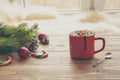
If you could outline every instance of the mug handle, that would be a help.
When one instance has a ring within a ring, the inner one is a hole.
[[[101,49],[93,52],[96,53],[97,53],[101,51],[105,48],[105,39],[100,37],[99,38],[95,38],[95,40],[102,40],[103,44]]]

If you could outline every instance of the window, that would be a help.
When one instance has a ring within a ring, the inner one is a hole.
[[[46,6],[55,7],[59,9],[60,10],[80,10],[80,0],[25,0],[26,6],[26,7],[29,6]]]
[[[56,7],[60,12],[73,13],[77,13],[81,11],[97,10],[108,10],[106,11],[115,10],[119,10],[120,8],[120,0],[0,0],[1,5],[2,4],[9,3],[15,6],[29,7],[30,6],[41,6]]]
[[[5,6],[9,6],[7,5],[14,6],[22,6],[23,8],[23,1],[25,0],[0,0],[0,5]]]
[[[103,10],[107,11],[105,10],[109,11],[113,11],[120,10],[120,0],[81,0],[82,3],[81,4],[82,7],[81,7],[84,11],[85,9],[88,10]]]
[[[114,9],[115,10],[116,9],[120,9],[120,0],[106,0],[106,8],[104,9]]]

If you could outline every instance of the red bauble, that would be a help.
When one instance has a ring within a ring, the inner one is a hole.
[[[47,35],[43,33],[40,33],[38,36],[39,41],[40,39],[40,43],[44,45],[48,45],[49,44],[49,40]]]
[[[38,39],[41,40],[48,37],[47,36],[47,35],[43,33],[41,33],[38,35]]]
[[[19,57],[23,58],[27,58],[28,57],[30,52],[29,52],[28,48],[24,47],[21,47],[18,52]]]

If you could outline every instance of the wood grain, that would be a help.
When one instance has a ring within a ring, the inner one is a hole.
[[[105,50],[95,55],[93,59],[85,60],[74,60],[70,58],[69,51],[69,37],[66,35],[49,35],[50,39],[50,45],[48,46],[44,46],[40,45],[39,50],[41,50],[43,49],[48,51],[49,52],[49,56],[47,58],[43,59],[39,59],[33,58],[31,57],[25,60],[21,60],[18,56],[17,53],[13,53],[11,56],[13,57],[13,61],[11,65],[3,66],[0,67],[0,80],[120,80],[120,40],[120,33],[109,34],[107,33],[102,34],[100,33],[101,34],[96,34],[96,37],[104,37],[106,41],[106,45]],[[103,59],[106,52],[111,52],[113,53],[112,57],[113,55],[112,59],[107,60],[103,62],[103,63],[96,67],[92,67],[92,64]],[[99,43],[96,43],[96,48],[99,48],[98,44],[99,45],[101,45],[100,41]],[[0,56],[1,61],[6,56]]]

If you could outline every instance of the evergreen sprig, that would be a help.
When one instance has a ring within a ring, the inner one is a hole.
[[[18,26],[12,26],[1,24],[0,25],[0,54],[8,54],[18,50],[20,47],[29,45],[32,41],[35,37],[36,39],[37,33],[36,35],[38,28],[37,30],[38,26],[38,25],[35,24],[29,28],[28,29],[28,25],[25,23],[21,23],[23,24],[19,24]]]

